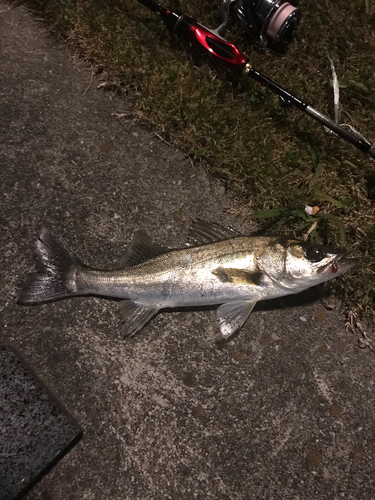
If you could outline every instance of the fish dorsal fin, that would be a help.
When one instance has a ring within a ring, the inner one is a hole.
[[[193,243],[193,244],[200,245],[212,243],[232,238],[243,236],[241,233],[231,228],[227,228],[219,225],[215,223],[210,223],[197,219],[193,224],[190,231],[189,238]]]
[[[145,233],[141,231],[134,232],[133,238],[126,250],[121,260],[121,265],[124,267],[130,267],[161,254],[166,253],[169,249],[152,241],[150,237]]]

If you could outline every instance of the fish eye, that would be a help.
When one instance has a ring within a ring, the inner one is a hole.
[[[318,262],[322,260],[325,256],[325,254],[321,247],[314,245],[307,247],[305,254],[306,258],[312,262]]]

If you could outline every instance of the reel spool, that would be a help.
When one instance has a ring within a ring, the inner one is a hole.
[[[293,38],[301,17],[301,13],[298,7],[298,0],[221,0],[220,7],[223,22],[220,26],[217,31],[220,36],[224,35],[230,17],[234,17],[238,23],[242,26],[253,44],[261,48],[268,47],[277,52],[281,53],[285,51]]]

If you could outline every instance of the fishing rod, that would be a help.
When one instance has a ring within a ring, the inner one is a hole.
[[[160,16],[167,28],[173,33],[189,41],[198,51],[208,54],[212,59],[221,63],[236,74],[252,78],[278,95],[281,103],[285,107],[294,106],[314,119],[371,157],[375,159],[375,148],[366,140],[351,133],[311,106],[268,78],[252,66],[246,56],[240,52],[238,48],[211,30],[203,26],[192,18],[177,11],[164,8],[152,0],[137,0],[143,5]]]

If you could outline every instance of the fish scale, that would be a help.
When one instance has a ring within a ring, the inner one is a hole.
[[[241,237],[230,240],[222,241],[203,246],[171,251],[140,263],[128,269],[121,270],[117,272],[82,269],[82,285],[78,279],[78,290],[83,294],[90,294],[101,291],[101,295],[140,301],[144,303],[157,304],[159,308],[182,306],[188,302],[188,306],[196,306],[219,303],[233,298],[256,299],[262,291],[254,289],[254,284],[245,280],[240,284],[238,279],[233,285],[233,280],[222,280],[215,270],[229,268],[250,273],[259,271],[255,256],[266,248],[272,238],[255,239],[250,237]],[[275,288],[270,280],[265,279],[257,288],[271,287]],[[167,291],[161,299],[160,290],[166,289],[167,284]]]
[[[125,253],[122,269],[108,270],[94,269],[83,264],[62,241],[46,229],[42,229],[36,244],[36,250],[39,272],[31,274],[19,294],[18,301],[24,304],[34,304],[79,295],[94,295],[122,299],[120,305],[124,320],[124,330],[129,335],[135,335],[160,309],[221,304],[217,311],[222,336],[227,338],[242,325],[257,302],[299,292],[314,285],[337,277],[353,267],[354,261],[345,257],[345,251],[337,251],[327,247],[276,236],[244,236],[235,231],[215,224],[198,221],[192,226],[192,237],[197,245],[180,249],[170,249],[152,241],[148,235],[142,232],[136,232]]]

